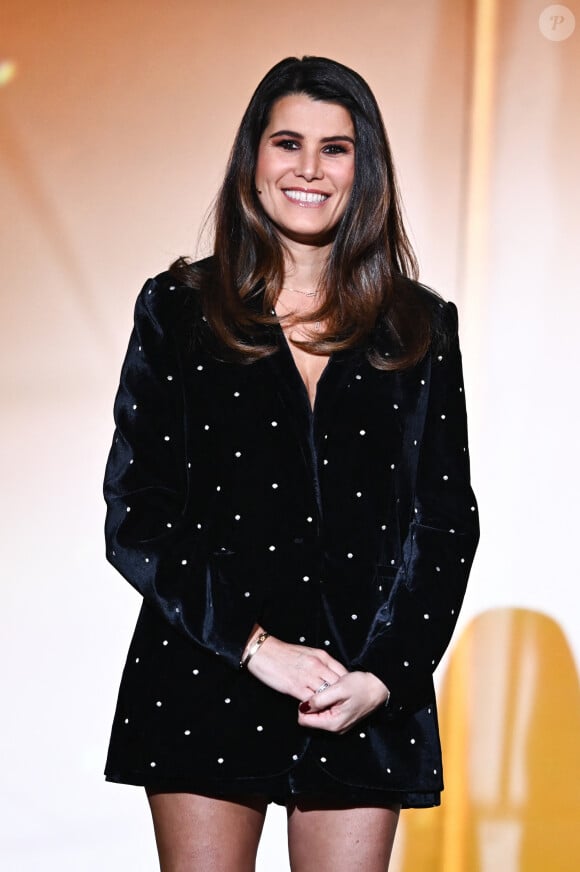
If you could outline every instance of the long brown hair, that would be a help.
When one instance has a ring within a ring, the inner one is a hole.
[[[391,152],[380,111],[372,92],[360,75],[338,62],[318,57],[286,58],[274,66],[260,82],[244,114],[232,148],[224,180],[215,206],[215,238],[213,267],[209,272],[181,257],[171,269],[184,283],[201,290],[204,314],[218,342],[241,360],[250,362],[275,352],[273,344],[256,340],[256,326],[277,320],[272,312],[284,280],[284,247],[277,230],[261,205],[255,189],[255,172],[259,142],[275,102],[288,94],[303,94],[315,100],[341,104],[351,115],[355,131],[355,176],[349,203],[339,223],[325,267],[320,278],[321,304],[306,320],[325,322],[326,328],[300,345],[315,354],[327,354],[366,342],[371,363],[380,369],[401,369],[417,362],[425,354],[430,340],[430,306],[416,283],[397,279],[417,279],[418,264],[405,230]],[[386,326],[397,353],[385,355],[374,346],[372,338],[378,322]]]

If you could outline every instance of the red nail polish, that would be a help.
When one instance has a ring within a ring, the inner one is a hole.
[[[300,712],[304,714],[309,712],[310,710],[310,706],[308,702],[309,701],[305,701],[301,703],[300,702],[299,708]]]

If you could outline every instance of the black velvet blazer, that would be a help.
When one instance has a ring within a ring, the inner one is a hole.
[[[108,779],[143,785],[151,777],[188,777],[216,784],[271,775],[289,770],[307,749],[330,775],[348,784],[399,792],[403,803],[421,805],[421,795],[435,795],[442,787],[442,771],[432,674],[448,644],[457,618],[478,538],[477,509],[470,485],[465,408],[455,307],[430,296],[436,340],[422,363],[405,372],[382,372],[369,365],[363,348],[333,354],[319,382],[314,412],[281,329],[267,328],[280,349],[270,357],[249,365],[219,362],[202,339],[208,328],[191,292],[166,273],[146,283],[136,303],[135,321],[115,406],[116,429],[105,478],[107,557],[144,598],[123,676],[106,769]],[[282,640],[324,648],[348,668],[374,672],[391,690],[391,701],[343,736],[297,727],[297,701],[267,688],[238,666],[241,653],[255,621]],[[190,327],[199,339],[188,348]],[[386,332],[380,341],[387,352],[390,340]]]

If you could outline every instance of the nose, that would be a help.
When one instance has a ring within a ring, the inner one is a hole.
[[[322,177],[323,173],[320,155],[318,149],[310,149],[305,146],[298,152],[298,158],[295,170],[295,175],[303,178],[307,181],[311,181]]]

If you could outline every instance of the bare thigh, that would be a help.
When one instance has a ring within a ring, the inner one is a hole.
[[[264,798],[240,798],[235,801],[217,799],[190,793],[161,793],[147,793],[153,819],[161,872],[254,872],[258,845],[264,822],[267,804]]]
[[[353,807],[319,808],[303,803],[289,810],[288,829],[290,859],[292,872],[387,872],[399,816],[399,805],[388,808],[364,807]]]

